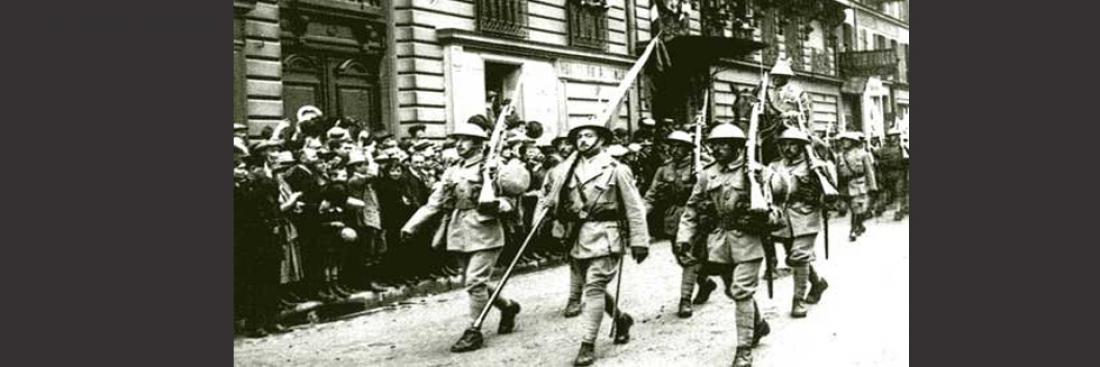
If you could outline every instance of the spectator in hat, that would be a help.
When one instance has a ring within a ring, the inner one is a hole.
[[[348,252],[345,256],[344,268],[347,275],[345,287],[356,290],[386,291],[376,282],[370,281],[373,274],[368,274],[369,269],[373,268],[387,251],[386,242],[381,238],[382,229],[380,204],[374,186],[380,175],[380,166],[363,152],[354,151],[347,165],[350,175],[348,183],[349,196],[355,200],[349,200],[353,207],[353,227],[359,235],[358,241],[348,247]]]
[[[275,180],[278,184],[280,216],[279,221],[279,234],[283,240],[283,259],[281,263],[280,282],[282,289],[282,298],[286,307],[296,303],[304,302],[306,298],[302,296],[298,289],[299,283],[304,279],[302,267],[300,247],[298,241],[298,232],[289,218],[302,209],[299,200],[302,196],[301,192],[293,191],[286,182],[285,176],[288,170],[298,164],[289,151],[280,151],[276,153],[272,168]]]

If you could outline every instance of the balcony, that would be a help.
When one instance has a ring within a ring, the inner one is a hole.
[[[477,25],[479,31],[486,34],[504,37],[521,39],[527,37],[527,0],[476,0]]]

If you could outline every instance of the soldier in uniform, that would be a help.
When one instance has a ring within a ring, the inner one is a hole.
[[[706,139],[715,155],[716,163],[708,167],[695,185],[682,215],[676,239],[684,247],[689,246],[689,241],[697,235],[705,236],[709,262],[732,266],[732,292],[736,303],[737,347],[733,365],[739,367],[751,366],[752,357],[751,350],[761,338],[770,332],[770,327],[761,317],[753,297],[758,284],[762,261],[764,257],[761,235],[771,231],[777,220],[775,210],[754,211],[749,208],[750,189],[748,174],[754,174],[758,180],[769,176],[766,169],[757,163],[745,163],[743,153],[746,137],[743,131],[734,124],[717,124]],[[775,196],[783,194],[783,181],[760,183]]]
[[[877,189],[877,183],[874,171],[874,165],[872,157],[859,146],[861,134],[853,132],[847,132],[840,135],[842,151],[837,160],[837,168],[840,186],[840,193],[845,198],[851,213],[851,228],[849,237],[850,241],[855,241],[866,229],[863,224],[868,215],[869,193]]]
[[[648,255],[649,239],[645,217],[645,204],[634,183],[633,173],[627,167],[613,159],[603,148],[612,140],[611,131],[601,124],[588,121],[573,127],[568,134],[578,153],[559,165],[548,175],[540,208],[567,226],[566,244],[570,247],[571,271],[580,275],[583,282],[583,333],[581,347],[573,365],[584,366],[592,364],[595,359],[594,346],[604,312],[616,317],[614,343],[619,344],[629,342],[633,320],[630,315],[615,308],[615,299],[608,291],[608,285],[616,275],[626,247],[630,247],[632,256],[640,264]]]
[[[899,202],[899,207],[895,215],[894,220],[901,220],[909,211],[908,196],[905,190],[906,186],[907,172],[905,153],[900,141],[900,131],[894,129],[887,132],[885,144],[876,150],[877,160],[881,168],[880,172],[883,174],[882,185],[885,189],[881,191],[882,197],[877,201],[878,207],[878,212],[884,212],[888,206],[895,201]],[[883,196],[889,195],[889,200]]]
[[[826,162],[807,157],[805,146],[811,143],[810,137],[798,129],[787,129],[778,138],[779,150],[783,157],[769,164],[770,171],[786,180],[787,196],[777,198],[786,219],[784,227],[772,233],[773,237],[784,246],[787,257],[787,264],[792,268],[794,288],[791,313],[791,317],[805,317],[807,313],[806,304],[817,303],[828,284],[813,268],[812,263],[815,259],[814,247],[818,233],[822,225],[823,192],[813,170],[828,168]],[[807,284],[811,287],[807,295]]]
[[[449,213],[449,221],[443,224],[446,228],[446,251],[457,253],[462,264],[464,281],[469,297],[469,316],[472,322],[476,321],[489,299],[491,288],[489,284],[493,268],[505,243],[505,235],[501,218],[514,210],[514,204],[499,196],[494,202],[486,204],[479,203],[479,195],[482,185],[489,184],[501,188],[513,186],[502,179],[509,174],[493,171],[506,170],[511,167],[484,161],[483,144],[489,137],[483,129],[469,124],[459,124],[450,136],[455,139],[458,152],[463,159],[445,171],[428,200],[409,220],[401,230],[403,238],[409,238],[427,222],[441,214]],[[515,316],[520,312],[520,305],[516,302],[500,296],[492,304],[500,310],[501,316],[498,333],[503,335],[514,331]],[[452,353],[476,350],[483,345],[483,337],[480,330],[470,327],[451,348]],[[483,168],[495,174],[494,182],[483,182]]]
[[[662,235],[670,237],[675,235],[683,209],[696,180],[692,150],[694,143],[690,135],[682,131],[673,131],[666,139],[671,159],[658,169],[645,196],[647,214],[657,210],[661,212],[649,217],[660,220],[659,230]],[[705,257],[705,247],[685,248],[677,247],[675,241],[672,249],[675,259],[682,268],[681,293],[678,315],[683,318],[691,317],[693,313],[692,304],[692,296],[695,284],[699,283],[700,288],[699,295],[696,299],[697,303],[704,303],[716,286],[715,282],[703,276],[698,275]]]

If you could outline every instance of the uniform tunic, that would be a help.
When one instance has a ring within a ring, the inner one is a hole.
[[[839,157],[837,167],[839,177],[841,184],[840,193],[847,197],[854,213],[861,214],[867,210],[868,200],[868,192],[878,189],[874,168],[873,158],[865,151],[857,147],[842,152]]]
[[[583,279],[583,295],[582,342],[595,342],[604,313],[614,313],[614,299],[607,291],[608,284],[614,279],[625,246],[648,248],[649,243],[644,202],[634,183],[633,175],[628,167],[616,161],[607,152],[601,152],[589,159],[575,155],[558,165],[547,175],[543,198],[537,211],[551,210],[567,227],[566,241],[571,242],[571,270],[578,281]],[[568,177],[572,166],[573,174]]]

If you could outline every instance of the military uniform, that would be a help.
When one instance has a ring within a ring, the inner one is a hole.
[[[878,189],[874,168],[873,157],[857,145],[844,151],[839,155],[837,165],[840,186],[840,192],[845,198],[852,213],[852,224],[850,240],[854,241],[857,237],[865,231],[863,221],[868,209],[870,199],[868,194]],[[841,135],[841,139],[847,139],[859,143],[859,134],[849,132]]]
[[[414,213],[402,230],[403,233],[414,233],[427,222],[445,213],[445,244],[446,250],[458,254],[464,270],[464,283],[469,296],[469,315],[471,322],[476,321],[489,299],[491,289],[488,284],[495,264],[505,243],[505,234],[501,216],[510,209],[503,199],[498,199],[497,207],[487,208],[478,204],[480,189],[485,184],[482,171],[485,158],[479,153],[448,168],[443,174],[428,199],[427,203]],[[496,299],[493,305],[502,311],[500,334],[511,332],[511,320],[519,310],[518,304],[501,296]],[[472,328],[468,330],[452,349],[455,353],[479,348],[482,344],[480,331]],[[504,178],[516,173],[504,172],[514,166],[501,166],[493,184],[497,187],[510,187],[516,183],[505,182]],[[464,124],[463,129],[477,129],[471,132],[461,132],[458,127],[453,135],[471,135],[483,139],[487,135],[479,128]]]
[[[884,211],[888,205],[895,201],[899,201],[899,208],[895,215],[895,219],[900,220],[909,210],[909,206],[907,188],[907,173],[908,169],[905,148],[899,144],[894,144],[888,143],[876,150],[876,153],[883,176],[881,182],[883,188],[882,192],[883,196],[890,195],[889,200],[882,198],[878,200],[879,212]],[[892,135],[897,134],[895,131],[887,135]]]
[[[736,365],[743,365],[746,358],[751,365],[751,349],[759,338],[765,334],[766,323],[762,322],[753,298],[758,282],[764,251],[761,236],[769,231],[769,225],[775,222],[774,212],[758,213],[749,210],[750,182],[747,178],[747,168],[743,157],[727,164],[717,163],[707,168],[701,178],[695,185],[683,213],[676,238],[678,242],[684,243],[698,235],[705,236],[708,262],[732,266],[732,292],[736,305],[737,349]],[[732,124],[720,124],[713,129],[708,139],[742,139],[736,144],[743,144],[745,134]],[[775,196],[783,194],[783,182],[760,183]],[[762,177],[777,177],[764,168]]]
[[[814,248],[817,236],[822,226],[823,192],[809,161],[803,152],[795,159],[782,158],[773,162],[769,166],[773,173],[786,181],[787,195],[775,199],[783,211],[785,220],[782,227],[771,234],[783,246],[787,255],[786,263],[792,268],[794,286],[791,314],[795,317],[802,317],[806,315],[805,303],[816,303],[824,289],[828,286],[824,279],[818,275],[812,266],[812,262],[816,259]],[[791,140],[804,144],[810,144],[809,137],[800,131],[792,129],[780,136],[780,141]],[[813,288],[807,295],[807,286],[813,284]]]
[[[575,364],[584,365],[592,363],[594,345],[604,313],[621,316],[614,321],[616,329],[615,343],[629,342],[629,329],[634,322],[630,315],[615,309],[615,299],[608,291],[608,285],[617,274],[626,246],[639,251],[647,251],[649,243],[644,202],[636,186],[633,175],[627,166],[613,159],[607,152],[602,151],[589,158],[576,153],[548,174],[541,210],[547,210],[566,227],[566,245],[570,246],[571,270],[583,276],[583,324],[582,349]],[[604,143],[610,140],[610,131],[599,125],[583,125],[572,128],[571,133],[584,128],[602,129]]]
[[[657,170],[650,186],[645,195],[646,212],[650,214],[649,218],[654,218],[660,221],[658,229],[662,235],[671,237],[676,235],[682,213],[696,180],[693,164],[693,156],[689,154],[681,159],[671,159]],[[699,276],[699,272],[705,260],[705,246],[694,246],[687,248],[680,248],[677,242],[673,241],[672,251],[677,263],[682,267],[681,288],[681,295],[678,314],[682,317],[690,317],[692,313],[692,296],[695,284],[699,283],[701,288],[698,303],[702,303],[715,287],[713,282]],[[676,131],[668,135],[667,140],[672,144],[692,144],[691,136],[681,131]]]

